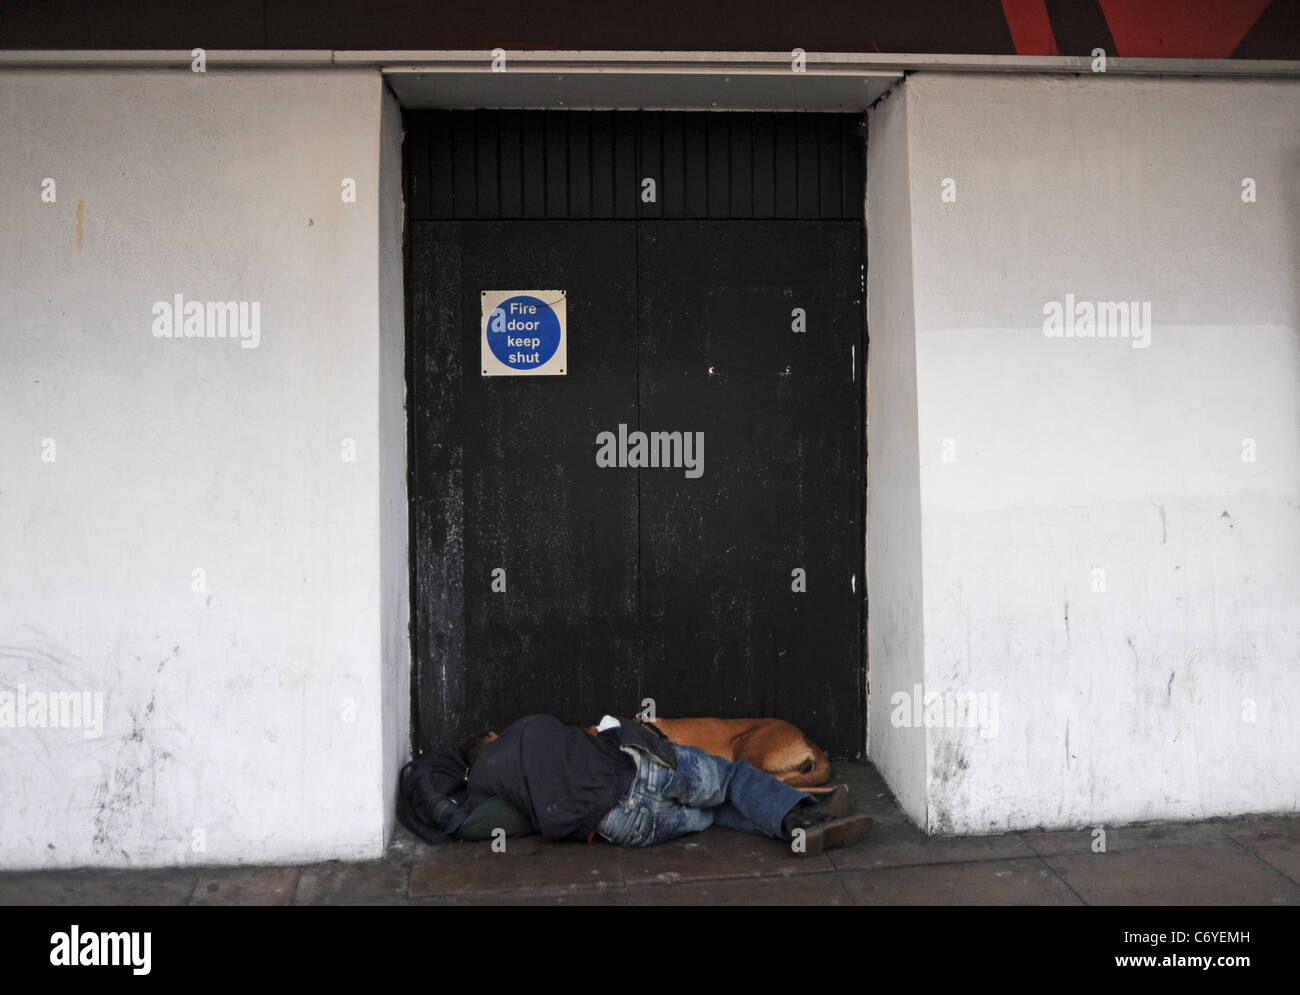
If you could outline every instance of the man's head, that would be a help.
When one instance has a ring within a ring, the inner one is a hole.
[[[498,738],[497,730],[488,728],[480,731],[462,741],[459,747],[461,753],[464,757],[468,766],[472,767],[484,746]]]

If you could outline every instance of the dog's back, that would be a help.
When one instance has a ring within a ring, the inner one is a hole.
[[[828,782],[830,775],[830,763],[824,752],[796,726],[787,721],[773,718],[743,719],[692,718],[682,719],[656,718],[654,724],[673,742],[696,747],[729,760],[741,759],[795,787],[819,786]]]

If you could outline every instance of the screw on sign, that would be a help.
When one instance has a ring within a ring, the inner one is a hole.
[[[494,356],[503,364],[513,369],[527,370],[542,366],[553,357],[560,343],[561,333],[560,321],[551,306],[535,297],[520,294],[501,302],[491,313],[488,325],[488,344]]]

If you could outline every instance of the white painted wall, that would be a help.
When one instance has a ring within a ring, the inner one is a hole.
[[[911,189],[924,614],[925,691],[997,694],[997,729],[925,728],[928,795],[922,822],[933,832],[983,832],[1296,810],[1300,791],[1300,448],[1300,345],[1296,336],[1300,270],[1300,81],[918,76],[904,84]],[[1042,306],[1069,293],[1081,301],[1150,301],[1153,327],[1147,349],[1124,339],[1047,338]],[[872,638],[872,695],[911,689],[882,685],[882,661]],[[892,728],[872,730],[872,743],[917,732]],[[1258,202],[1242,203],[1242,179],[1256,181]],[[943,179],[956,180],[956,203],[941,202]],[[1244,440],[1254,440],[1255,461],[1243,461]],[[881,348],[872,322],[873,376]],[[872,487],[880,481],[874,438]],[[882,595],[871,588],[873,622]]]
[[[377,857],[384,845],[396,764],[407,754],[406,551],[401,352],[400,196],[393,164],[396,121],[377,72],[225,72],[211,71],[13,71],[0,74],[0,554],[0,690],[103,692],[103,736],[87,738],[83,729],[0,728],[0,867],[219,863]],[[154,338],[151,307],[178,294],[189,300],[247,300],[261,303],[260,342]],[[356,179],[357,204],[341,202],[342,178]],[[57,180],[57,202],[40,201],[43,177]],[[206,591],[192,590],[195,569],[206,571]],[[344,461],[344,439],[355,440],[356,462]],[[55,460],[42,461],[44,439],[55,441]]]
[[[380,515],[383,763],[382,802],[385,841],[391,837],[394,828],[398,773],[410,751],[411,675],[409,620],[409,587],[405,345],[404,266],[403,252],[402,135],[401,110],[395,97],[387,91],[383,98],[380,135],[378,252],[379,264],[379,461]]]
[[[868,754],[906,812],[920,823],[926,802],[925,738],[890,726],[889,695],[880,689],[909,688],[923,680],[920,484],[917,426],[917,383],[908,137],[908,103],[899,89],[877,102],[869,117],[867,172],[868,294],[868,454],[867,565],[869,671]]]

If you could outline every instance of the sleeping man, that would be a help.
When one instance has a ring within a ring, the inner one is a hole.
[[[501,730],[481,732],[464,745],[471,797],[506,796],[547,840],[602,838],[624,846],[645,846],[717,825],[792,842],[792,852],[808,856],[861,840],[871,826],[870,817],[848,815],[847,790],[843,785],[817,799],[739,760],[734,762],[668,740],[633,721],[605,716],[594,735],[549,716],[532,714]]]

